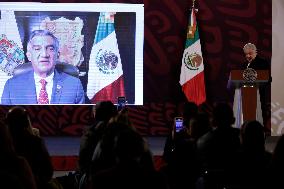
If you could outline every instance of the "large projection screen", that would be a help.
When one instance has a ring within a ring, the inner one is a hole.
[[[32,31],[37,30],[47,30],[53,34],[59,41],[59,54],[56,63],[65,66],[67,64],[78,69],[77,81],[80,80],[84,95],[84,101],[82,104],[94,104],[99,101],[105,100],[109,100],[116,103],[117,97],[121,96],[125,96],[128,104],[139,105],[143,105],[143,47],[144,25],[144,4],[93,3],[18,3],[0,3],[1,16],[0,25],[0,88],[1,104],[5,105],[10,104],[37,104],[38,97],[34,82],[37,79],[32,80],[24,79],[19,83],[19,78],[27,78],[25,77],[20,77],[17,71],[22,69],[24,64],[29,70],[19,74],[33,73],[34,65],[27,56],[29,39]],[[77,98],[73,89],[75,88],[72,83],[57,83],[57,80],[53,79],[53,87],[49,91],[49,104],[80,104],[70,98]],[[29,100],[24,100],[27,96]],[[58,97],[59,92],[61,96]]]

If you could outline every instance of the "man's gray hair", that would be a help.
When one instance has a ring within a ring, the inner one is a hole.
[[[244,45],[243,49],[244,51],[248,49],[251,49],[257,52],[257,50],[256,46],[252,43],[248,43]]]
[[[57,53],[59,49],[59,41],[50,31],[46,30],[34,30],[30,35],[30,36],[27,46],[27,50],[30,50],[31,48],[31,41],[34,37],[39,36],[48,36],[52,37],[54,41],[54,45],[55,45],[54,47]]]

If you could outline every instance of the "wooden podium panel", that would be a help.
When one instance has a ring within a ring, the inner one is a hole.
[[[247,121],[250,120],[256,120],[256,116],[257,98],[257,87],[243,87],[241,88],[242,100],[242,106],[243,116],[243,120]]]
[[[260,104],[258,96],[258,89],[261,84],[268,82],[269,78],[269,71],[267,70],[256,70],[257,72],[257,76],[256,80],[248,85],[246,80],[244,80],[243,75],[244,70],[232,70],[230,74],[230,78],[229,82],[234,85],[236,90],[235,91],[240,89],[241,91],[241,98],[235,99],[234,98],[234,105],[240,102],[235,102],[237,100],[241,100],[241,103],[242,119],[245,123],[245,121],[253,120],[257,120],[257,111],[259,111],[257,108],[260,108],[260,112],[261,112],[261,107],[258,107],[258,104]],[[233,113],[237,114],[240,112],[235,112]]]

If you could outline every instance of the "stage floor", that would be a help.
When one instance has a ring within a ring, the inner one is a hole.
[[[49,153],[52,158],[55,171],[54,173],[54,177],[61,176],[68,174],[68,172],[73,171],[75,171],[79,150],[80,144],[80,137],[43,137],[47,146]],[[156,137],[150,136],[152,137],[144,137],[148,144],[153,155],[153,156],[160,157],[163,153],[164,146],[166,138],[167,137]],[[271,136],[266,138],[266,150],[272,153],[279,138],[280,137]]]
[[[73,156],[78,155],[79,151],[80,143],[80,137],[43,137],[47,146],[49,152],[51,156]],[[146,140],[153,155],[162,155],[166,137],[145,137],[145,141]]]
[[[47,146],[49,152],[51,156],[74,156],[78,155],[80,144],[80,137],[43,137]],[[166,137],[145,137],[146,142],[147,141],[151,151],[154,155],[162,155]],[[274,137],[271,136],[266,138],[266,150],[270,152],[272,152],[273,151],[277,141],[279,137],[273,136]]]

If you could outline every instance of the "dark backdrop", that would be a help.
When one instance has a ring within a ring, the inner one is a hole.
[[[51,2],[62,3],[88,2],[97,3],[144,3],[145,7],[144,52],[144,106],[133,106],[129,107],[129,115],[135,127],[144,135],[165,135],[169,133],[174,116],[180,115],[182,104],[186,99],[181,90],[179,83],[179,77],[189,12],[192,4],[191,0],[167,0],[163,1],[157,0],[114,0],[110,1],[102,0],[85,1],[79,0],[68,1],[60,0]],[[245,43],[252,42],[256,44],[258,48],[259,54],[269,60],[271,59],[272,37],[272,5],[271,0],[263,0],[259,1],[251,0],[242,1],[236,0],[218,0],[214,1],[210,0],[196,0],[196,6],[199,10],[197,14],[205,68],[205,79],[206,85],[207,101],[202,108],[206,111],[211,111],[212,104],[219,101],[225,101],[232,102],[232,91],[228,91],[226,87],[229,74],[231,69],[236,68],[243,60],[242,48]],[[25,106],[28,110],[31,116],[33,125],[41,130],[42,135],[75,135],[80,136],[84,126],[92,124],[92,107],[87,105],[79,106],[35,106]],[[0,106],[0,112],[3,117],[7,111],[9,106]],[[270,127],[268,121],[266,127]]]

